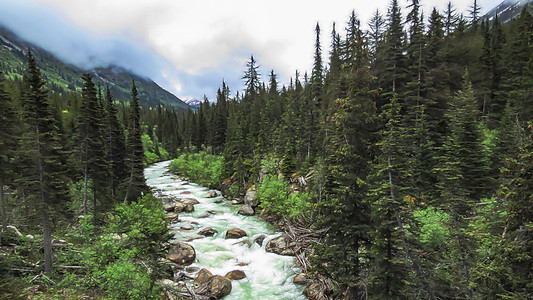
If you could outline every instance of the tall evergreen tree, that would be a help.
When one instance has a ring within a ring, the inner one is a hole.
[[[125,184],[125,201],[134,201],[148,191],[148,187],[144,175],[144,166],[143,162],[144,158],[144,151],[141,137],[142,133],[140,122],[140,108],[137,89],[133,80],[130,105],[131,109],[129,117],[127,141],[126,147],[128,156],[127,157],[127,163],[129,171],[129,175]]]
[[[117,116],[118,112],[115,106],[113,98],[110,91],[109,86],[106,86],[105,101],[105,113],[106,117],[105,128],[105,141],[109,159],[111,175],[110,180],[111,192],[114,199],[117,195],[119,188],[126,178],[128,174],[125,159],[126,155],[125,140],[123,128],[119,121]]]
[[[69,200],[67,184],[65,156],[61,141],[58,123],[55,118],[48,100],[47,91],[44,87],[45,83],[33,56],[28,50],[28,64],[24,75],[22,100],[24,111],[24,119],[26,126],[26,130],[22,138],[21,154],[21,165],[22,177],[20,182],[29,198],[35,201],[40,210],[42,222],[45,269],[46,274],[52,273],[52,266],[53,256],[51,243],[52,239],[54,212],[60,211],[65,214],[66,204]]]
[[[102,205],[107,204],[108,200],[109,174],[107,156],[105,152],[104,133],[104,117],[102,108],[98,98],[97,91],[90,74],[84,74],[83,78],[84,82],[82,90],[82,99],[77,129],[78,133],[78,139],[79,155],[82,166],[82,171],[84,179],[84,214],[88,214],[88,196],[89,180],[92,181],[94,220],[97,220],[98,202]]]
[[[0,71],[0,210],[2,231],[7,230],[7,215],[6,210],[7,196],[4,189],[8,184],[12,184],[13,172],[13,156],[15,153],[17,143],[15,135],[16,116],[12,100],[5,90],[3,74]]]

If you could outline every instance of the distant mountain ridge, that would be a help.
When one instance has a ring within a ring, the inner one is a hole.
[[[481,18],[481,20],[487,20],[490,22],[494,21],[497,14],[499,20],[503,24],[510,22],[514,18],[518,17],[524,8],[525,7],[531,13],[533,13],[533,0],[504,0],[504,1],[492,9]]]
[[[189,99],[185,99],[184,102],[188,104],[190,106],[194,108],[198,108],[201,104],[203,102],[197,99],[191,98]]]
[[[96,84],[100,83],[102,86],[109,85],[111,93],[115,99],[122,102],[130,100],[131,84],[134,79],[139,93],[140,105],[151,106],[156,106],[160,104],[178,109],[187,109],[188,105],[183,101],[171,93],[162,88],[150,79],[141,77],[130,72],[120,67],[112,66],[87,70],[63,62],[47,51],[30,43],[21,40],[16,35],[0,25],[0,70],[7,78],[21,78],[22,73],[25,68],[27,59],[26,54],[28,47],[35,56],[38,65],[49,88],[59,92],[80,91],[82,86],[82,82],[81,78],[84,73],[89,73],[93,75]]]

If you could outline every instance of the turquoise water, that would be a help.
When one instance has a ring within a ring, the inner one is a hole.
[[[145,175],[148,185],[158,191],[153,194],[158,197],[195,198],[201,203],[195,205],[195,211],[191,213],[179,213],[179,222],[172,224],[170,229],[174,232],[176,240],[189,242],[196,250],[196,261],[190,266],[209,270],[215,275],[224,275],[228,272],[234,270],[241,270],[245,272],[247,277],[241,280],[232,282],[232,293],[223,299],[276,299],[307,299],[302,293],[304,287],[292,283],[293,278],[300,270],[295,262],[295,258],[291,256],[283,256],[266,252],[264,248],[268,241],[282,234],[267,223],[258,220],[256,216],[244,216],[236,214],[239,207],[231,205],[225,200],[221,203],[214,203],[223,199],[218,190],[216,198],[205,198],[209,190],[200,185],[180,180],[177,176],[167,172],[170,161],[155,164],[145,169]],[[224,239],[226,230],[235,227],[240,228],[246,232],[248,236],[238,239]],[[211,227],[219,232],[213,237],[203,237],[197,233],[205,227]],[[266,235],[262,245],[256,244],[255,239],[262,235]],[[192,225],[194,230],[180,230],[183,225]],[[209,211],[216,212],[208,217],[198,218]]]

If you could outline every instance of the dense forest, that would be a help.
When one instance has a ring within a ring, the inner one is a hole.
[[[181,122],[182,149],[196,154],[182,154],[177,171],[186,172],[185,164],[209,170],[209,161],[218,167],[213,155],[223,157],[222,176],[205,173],[205,183],[222,186],[234,197],[255,188],[261,201],[260,208],[322,232],[321,238],[308,253],[316,276],[323,279],[323,289],[329,297],[349,299],[371,298],[376,299],[528,299],[533,297],[533,206],[532,157],[533,17],[527,10],[504,27],[498,20],[480,20],[476,1],[466,17],[457,13],[451,3],[444,12],[433,10],[427,19],[422,13],[419,0],[413,0],[403,15],[397,0],[392,0],[386,17],[376,10],[365,31],[355,12],[350,15],[344,35],[333,28],[329,50],[329,62],[323,62],[320,28],[317,23],[313,68],[311,74],[295,74],[288,86],[279,86],[275,72],[271,71],[269,82],[260,82],[261,69],[252,55],[242,76],[247,86],[242,94],[230,97],[230,88],[223,82],[214,103],[203,101],[197,112],[189,111]]]
[[[14,299],[43,291],[26,289],[37,284],[48,288],[44,295],[125,299],[160,297],[155,281],[164,270],[159,259],[169,238],[160,201],[150,195],[142,170],[148,164],[177,157],[171,168],[203,184],[221,188],[227,197],[242,197],[247,190],[256,189],[261,211],[316,232],[318,238],[303,253],[311,263],[311,273],[323,297],[341,299],[528,299],[533,298],[533,17],[526,9],[508,24],[480,19],[476,1],[466,17],[456,11],[451,3],[443,13],[434,9],[428,18],[422,13],[419,0],[411,0],[406,12],[401,11],[397,0],[392,0],[386,16],[377,10],[365,27],[353,11],[342,33],[334,25],[328,50],[322,49],[321,30],[317,23],[312,74],[295,74],[287,86],[280,86],[273,70],[267,82],[262,82],[258,63],[252,55],[244,73],[245,91],[233,94],[223,81],[214,101],[205,100],[197,110],[178,111],[164,107],[140,107],[137,89],[132,81],[131,99],[113,99],[108,87],[96,86],[89,74],[84,75],[81,92],[59,92],[46,83],[30,50],[22,79],[0,79],[0,204],[1,218],[0,297]],[[329,62],[322,61],[323,51],[329,51]],[[30,235],[18,237],[16,228]]]
[[[15,299],[44,291],[31,289],[32,284],[51,288],[47,295],[54,295],[56,288],[63,291],[61,297],[80,297],[89,291],[96,297],[123,299],[152,297],[159,294],[154,287],[164,250],[163,243],[170,239],[160,200],[150,195],[143,172],[147,164],[170,158],[167,148],[175,155],[178,144],[177,135],[178,115],[176,111],[162,107],[141,109],[135,82],[132,82],[131,97],[128,102],[114,100],[108,87],[95,86],[91,74],[84,74],[81,93],[66,93],[45,82],[34,56],[28,51],[28,61],[21,80],[6,80],[0,75],[0,135],[0,195],[1,219],[0,298]],[[160,134],[161,130],[171,134]],[[20,232],[29,233],[25,237]]]

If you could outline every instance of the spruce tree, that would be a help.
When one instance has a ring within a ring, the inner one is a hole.
[[[25,191],[30,199],[34,200],[40,211],[42,220],[45,269],[46,274],[51,274],[53,261],[52,245],[53,219],[57,215],[53,212],[61,211],[65,215],[66,205],[69,200],[66,174],[68,166],[65,161],[65,152],[62,145],[58,125],[50,106],[44,81],[32,53],[28,50],[28,62],[23,81],[22,102],[24,110],[24,119],[26,126],[26,130],[22,137],[20,154],[21,158],[20,164],[22,175],[20,185]]]
[[[116,199],[119,187],[126,179],[128,173],[125,160],[126,154],[124,133],[123,128],[117,117],[118,113],[114,103],[114,101],[110,91],[109,86],[106,86],[105,101],[105,113],[106,117],[105,128],[106,134],[105,139],[106,147],[109,159],[111,174],[110,181],[112,197]]]
[[[78,133],[77,142],[78,140],[79,155],[82,166],[82,171],[84,179],[84,202],[83,204],[84,214],[88,214],[88,194],[89,180],[92,180],[93,201],[94,219],[96,223],[98,219],[98,203],[104,206],[108,204],[109,184],[109,173],[107,157],[105,150],[104,133],[104,119],[103,110],[99,101],[96,88],[93,82],[91,74],[84,74],[83,78],[84,82],[82,90],[82,99],[77,129]]]
[[[148,191],[148,187],[144,175],[144,166],[143,162],[144,158],[144,151],[141,137],[142,133],[140,122],[140,107],[137,89],[133,80],[132,83],[131,98],[130,105],[131,109],[129,117],[127,141],[126,147],[127,151],[127,165],[130,172],[125,184],[125,201],[134,201],[140,197]]]
[[[2,73],[0,71],[0,210],[2,231],[7,230],[7,212],[6,214],[7,196],[4,190],[5,187],[13,183],[13,156],[15,152],[17,144],[15,133],[16,117],[12,99],[10,97],[7,93],[4,87],[4,78]]]

